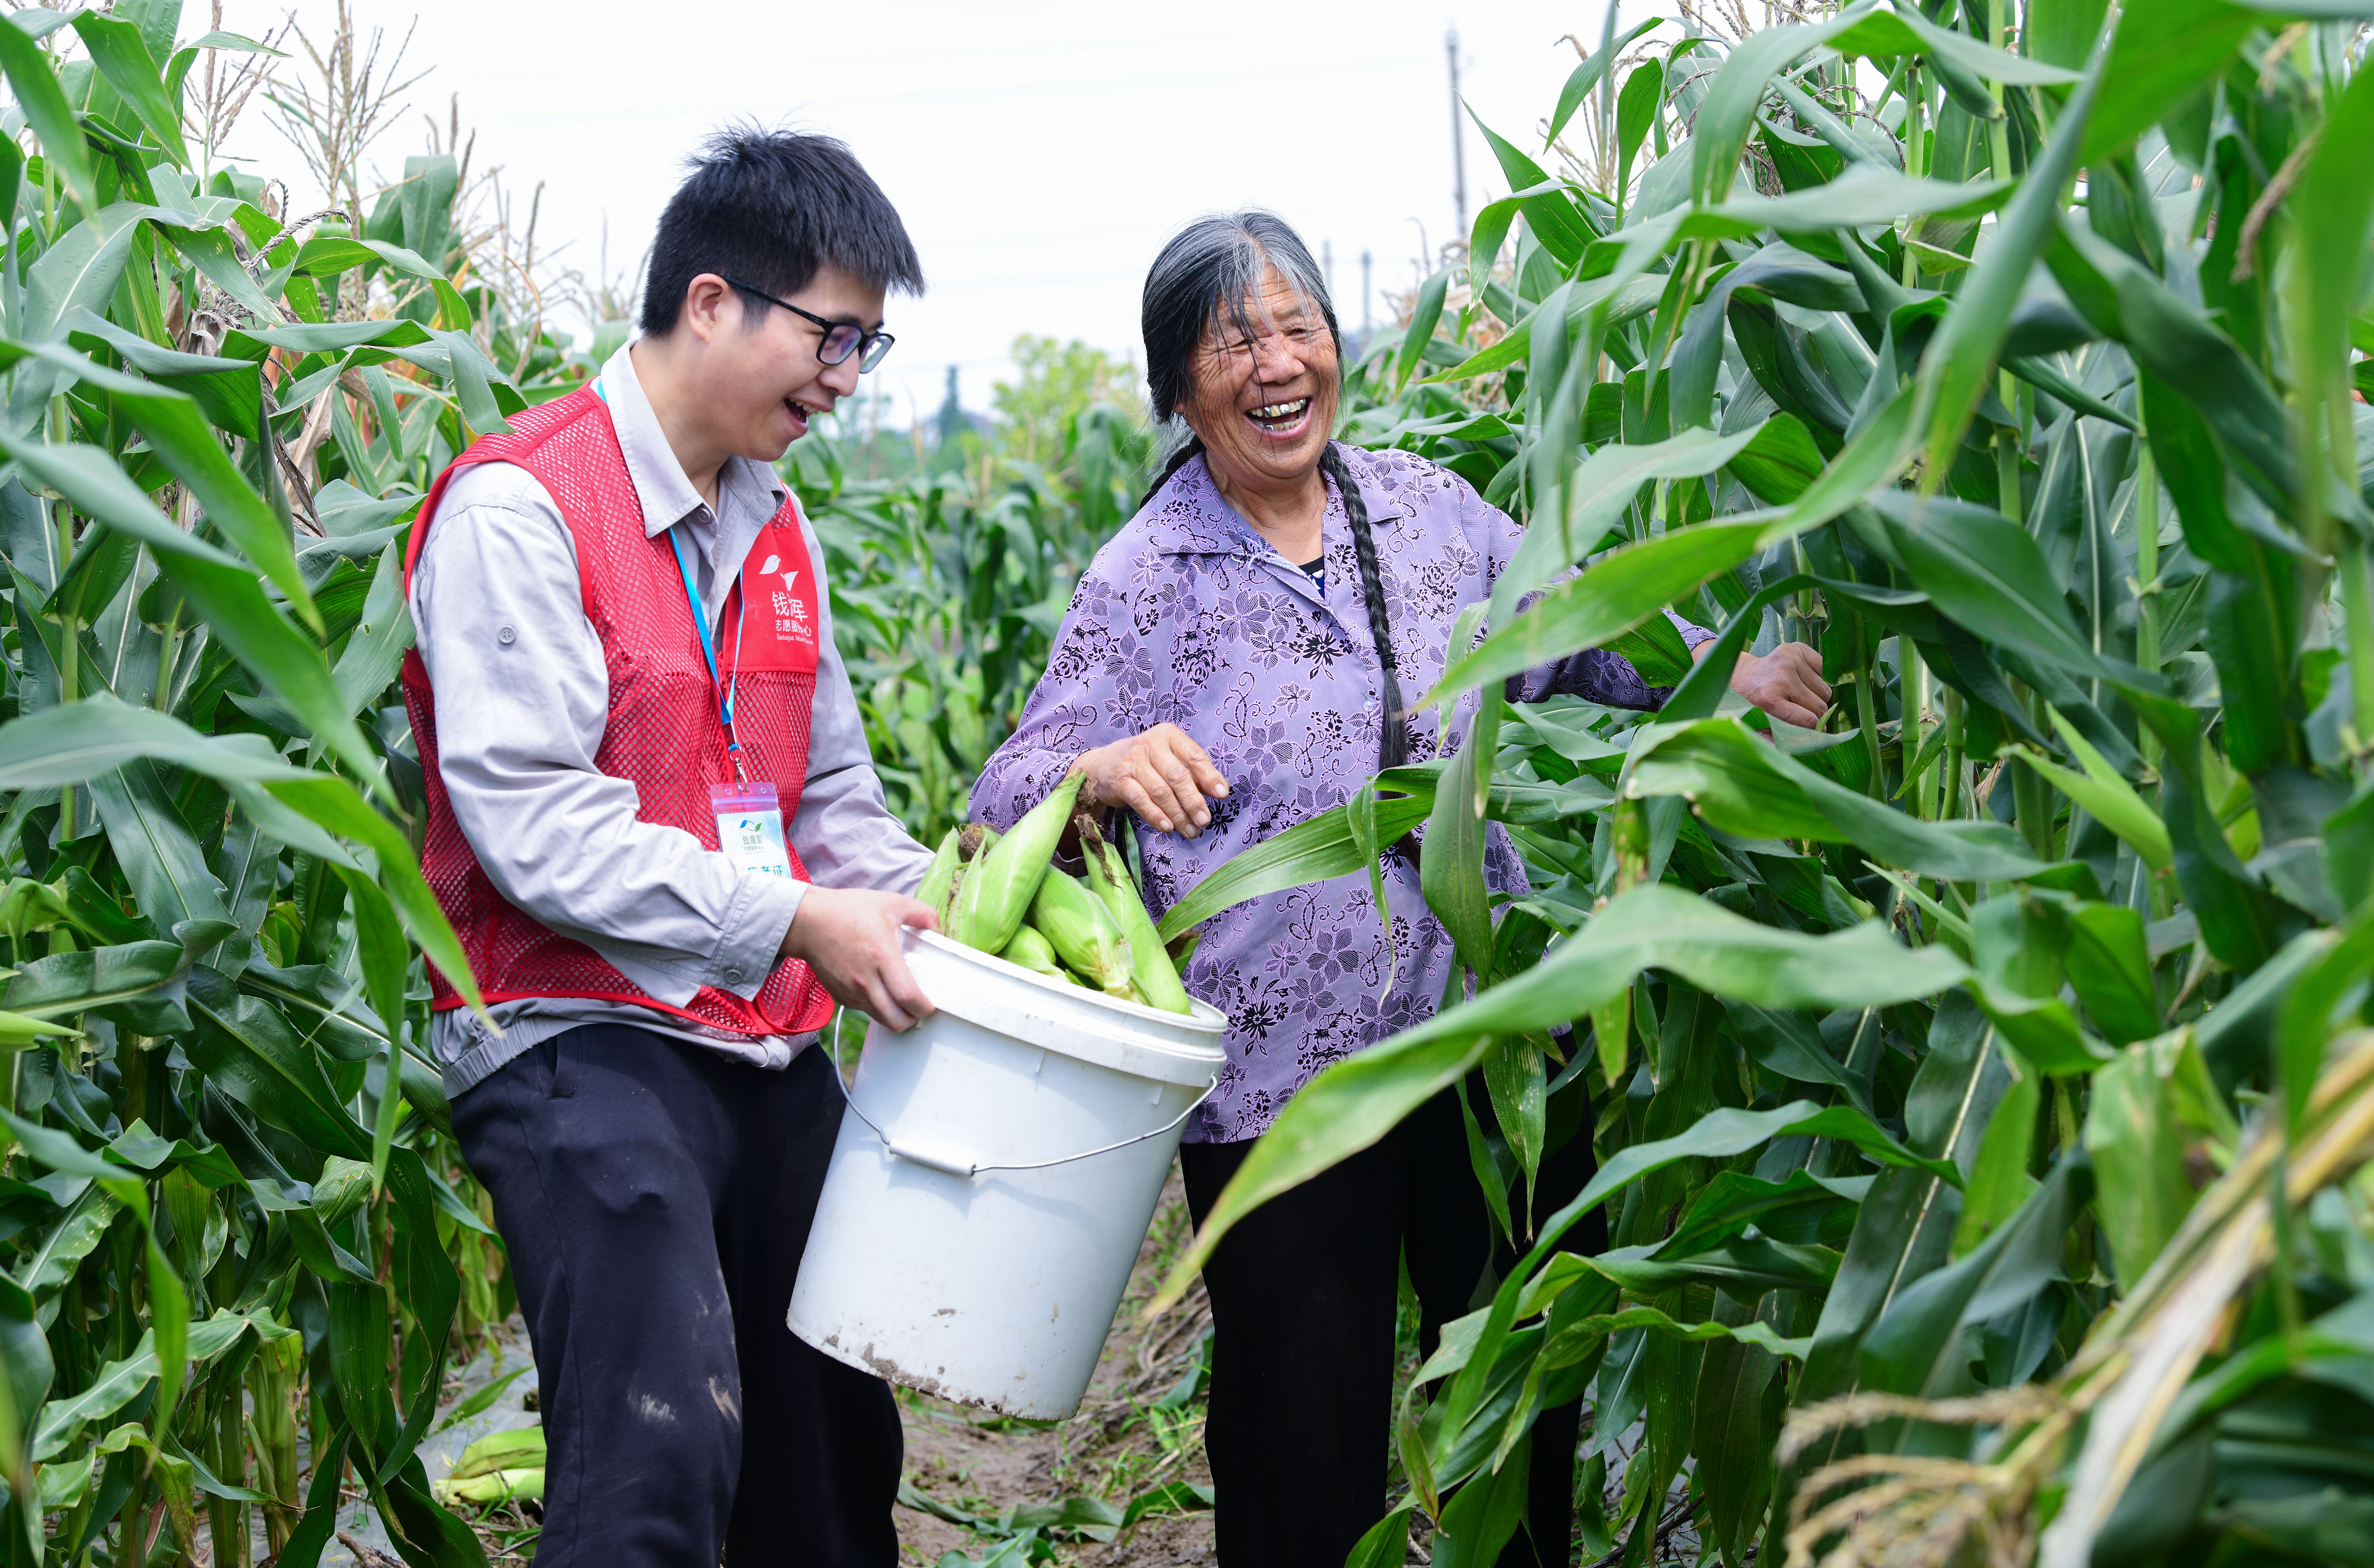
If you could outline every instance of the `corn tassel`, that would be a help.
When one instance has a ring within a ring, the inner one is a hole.
[[[972,895],[973,916],[962,939],[981,950],[995,954],[1004,947],[1029,913],[1039,884],[1046,874],[1083,781],[1079,775],[1067,778],[996,842],[978,866]]]
[[[1192,1014],[1193,1006],[1139,894],[1119,847],[1104,839],[1092,813],[1081,812],[1075,818],[1087,867],[1087,884],[1111,915],[1128,945],[1135,988],[1147,1005],[1176,1013]]]
[[[1068,965],[1089,978],[1108,994],[1137,1000],[1132,972],[1129,945],[1102,905],[1082,882],[1052,868],[1044,873],[1030,908],[1030,919]]]

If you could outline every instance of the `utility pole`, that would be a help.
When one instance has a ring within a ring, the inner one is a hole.
[[[1362,300],[1361,327],[1364,337],[1371,330],[1371,277],[1372,257],[1370,251],[1364,249],[1360,258],[1362,280]]]
[[[1463,111],[1459,86],[1460,60],[1458,34],[1454,27],[1446,31],[1446,45],[1449,71],[1451,144],[1454,181],[1454,203],[1459,238],[1463,240],[1468,233],[1466,192],[1463,165]]]

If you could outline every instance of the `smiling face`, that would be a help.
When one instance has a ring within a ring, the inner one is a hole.
[[[1315,472],[1333,430],[1340,392],[1338,359],[1331,333],[1316,301],[1305,298],[1275,268],[1264,268],[1260,298],[1243,302],[1242,320],[1225,309],[1217,314],[1191,361],[1191,392],[1177,411],[1205,443],[1206,459],[1226,490],[1240,487],[1269,490],[1307,482]]]
[[[702,415],[718,448],[770,464],[809,429],[812,421],[858,389],[860,355],[852,355],[838,366],[825,366],[817,357],[825,331],[801,316],[768,302],[750,305],[714,275],[701,275],[690,287],[680,329],[703,339],[701,380]],[[829,321],[852,322],[870,332],[882,327],[885,290],[825,264],[804,288],[782,298]]]

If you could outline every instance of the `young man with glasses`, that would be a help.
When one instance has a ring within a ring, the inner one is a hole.
[[[540,1565],[858,1564],[890,1565],[902,1434],[888,1387],[794,1340],[784,1318],[842,1107],[827,1053],[812,1047],[837,1000],[902,1030],[932,1011],[900,958],[899,930],[934,923],[911,892],[931,858],[888,814],[832,629],[818,542],[771,465],[887,352],[886,290],[921,291],[921,266],[894,208],[843,146],[826,138],[739,129],[713,138],[661,217],[637,340],[610,357],[594,381],[478,440],[430,488],[406,565],[417,640],[403,677],[429,797],[424,864],[489,1006],[482,1020],[436,974],[433,1030],[464,1156],[490,1194],[535,1348],[548,1454]]]

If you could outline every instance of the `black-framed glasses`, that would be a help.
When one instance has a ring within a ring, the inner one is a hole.
[[[792,312],[824,331],[817,355],[819,361],[826,366],[838,366],[858,353],[860,373],[874,370],[895,344],[893,335],[883,332],[867,333],[854,323],[832,322],[728,275],[720,275],[732,286]]]

